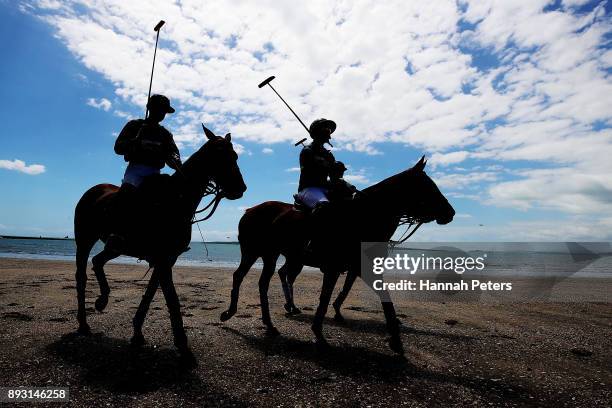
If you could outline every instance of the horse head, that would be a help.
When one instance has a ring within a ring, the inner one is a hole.
[[[455,214],[455,210],[438,188],[434,181],[426,174],[424,170],[427,162],[423,156],[412,168],[403,173],[410,178],[410,184],[411,188],[408,206],[410,207],[407,212],[415,218],[423,222],[429,222],[434,220],[439,224],[443,225],[451,222]]]
[[[225,137],[218,136],[202,125],[208,141],[183,164],[183,173],[189,174],[190,178],[199,177],[207,177],[216,183],[220,190],[222,197],[232,200],[239,199],[247,189],[237,162],[238,156],[233,147],[231,140],[231,134],[226,134]]]

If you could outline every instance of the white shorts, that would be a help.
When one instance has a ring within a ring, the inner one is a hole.
[[[145,165],[141,164],[136,164],[130,163],[126,169],[122,183],[126,183],[138,187],[142,182],[144,178],[156,174],[160,174],[160,169]]]
[[[298,192],[298,197],[303,204],[312,209],[320,202],[327,202],[329,201],[326,195],[328,190],[323,188],[317,187],[307,187]]]

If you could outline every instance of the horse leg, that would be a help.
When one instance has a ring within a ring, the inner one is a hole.
[[[264,262],[262,273],[258,282],[260,298],[260,304],[263,324],[267,326],[267,333],[274,336],[279,334],[278,330],[274,326],[272,322],[269,309],[268,290],[270,281],[275,272],[278,255],[273,255],[263,257],[263,264]]]
[[[347,273],[342,289],[333,303],[333,307],[335,311],[334,320],[337,322],[344,322],[345,320],[341,313],[341,309],[342,305],[346,299],[356,279],[357,275],[349,270]]]
[[[145,341],[142,331],[142,327],[151,303],[159,285],[159,281],[157,271],[154,269],[146,289],[133,320],[133,326],[134,332],[130,343],[134,346],[139,346],[144,345]]]
[[[77,331],[79,334],[88,335],[91,333],[90,327],[87,323],[85,305],[85,292],[87,280],[87,266],[89,254],[92,248],[95,243],[94,239],[86,241],[78,239],[76,241],[77,248],[76,253],[76,271],[75,276],[76,282],[78,310],[77,311],[77,319],[79,326]]]
[[[221,314],[220,319],[222,321],[226,321],[233,317],[237,311],[240,287],[244,278],[259,256],[246,253],[243,251],[240,264],[236,271],[233,274],[233,285],[231,293],[231,299],[229,308]]]
[[[327,270],[322,269],[323,275],[323,282],[318,307],[311,327],[316,337],[316,345],[320,348],[324,350],[329,348],[329,345],[323,334],[322,329],[323,321],[326,314],[333,290],[340,274],[339,271],[331,269]]]
[[[98,312],[102,312],[108,304],[108,299],[110,292],[110,288],[108,284],[104,270],[104,265],[109,261],[119,256],[119,254],[105,249],[92,258],[92,262],[93,266],[92,269],[94,272],[100,288],[100,295],[95,302],[95,307]]]
[[[189,347],[186,334],[184,329],[183,320],[181,315],[179,299],[175,289],[172,277],[172,267],[168,264],[163,264],[155,267],[158,273],[159,283],[165,298],[169,313],[174,340],[174,343],[178,350],[182,361],[193,367],[197,364],[194,356]]]
[[[284,298],[285,296],[285,303],[284,307],[287,313],[291,313],[292,308],[291,306],[293,302],[292,296],[287,280],[287,260],[278,271],[279,279],[280,277]]]
[[[404,354],[404,350],[400,332],[400,322],[396,315],[396,313],[393,302],[390,301],[390,296],[388,291],[377,291],[381,302],[386,322],[387,329],[390,335],[389,346],[395,353],[402,355]]]
[[[303,267],[303,265],[287,260],[279,270],[278,272],[281,280],[283,291],[285,297],[286,303],[284,307],[288,314],[292,315],[301,313],[301,309],[297,308],[294,302],[293,284]]]

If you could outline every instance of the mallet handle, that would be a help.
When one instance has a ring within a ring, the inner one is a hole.
[[[156,35],[156,40],[153,61],[151,73],[149,91],[148,89],[147,106],[148,104],[150,99],[153,79],[154,68],[156,57],[157,45],[158,47],[159,32],[160,28],[164,25],[165,21],[164,20],[160,20],[160,21],[154,28],[154,30],[157,34]],[[145,115],[145,119],[147,119],[148,115],[148,105],[146,108]]]
[[[277,95],[283,102],[298,120],[302,125],[307,132],[309,135],[310,133],[310,132],[308,128],[302,121],[298,116],[293,110],[282,97],[274,88],[270,83],[267,83],[267,84]]]

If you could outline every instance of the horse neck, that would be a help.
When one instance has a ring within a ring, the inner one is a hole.
[[[207,160],[207,152],[201,148],[188,159],[172,176],[181,194],[186,202],[186,206],[194,213],[203,197],[204,189],[208,184],[211,177],[210,175],[209,160]]]
[[[398,198],[406,194],[400,194],[405,192],[408,179],[411,174],[409,169],[400,173],[394,175],[362,190],[364,199],[364,204],[372,209],[376,209],[381,211],[385,211],[390,215],[401,216],[401,206],[398,202]]]
[[[409,175],[409,169],[390,177],[378,183],[368,187],[362,190],[362,197],[357,203],[359,211],[367,219],[370,226],[369,232],[378,237],[380,241],[384,241],[389,240],[397,228],[403,212],[398,204],[398,199],[406,188],[406,180]]]

